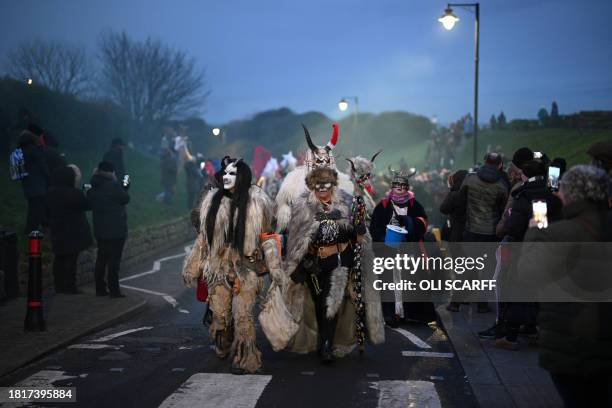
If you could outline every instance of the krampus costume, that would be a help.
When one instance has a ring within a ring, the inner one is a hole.
[[[220,359],[230,355],[232,372],[237,374],[257,372],[261,367],[261,354],[256,345],[256,333],[252,310],[263,283],[259,275],[269,270],[272,278],[281,286],[286,284],[288,278],[282,273],[278,249],[275,239],[267,239],[267,233],[271,232],[272,204],[268,197],[259,187],[251,185],[251,170],[243,161],[225,158],[223,164],[223,188],[212,188],[202,201],[200,212],[200,232],[184,267],[183,278],[187,284],[192,284],[203,274],[209,289],[209,306],[212,312],[212,322],[209,327],[211,338],[215,340],[215,353]]]
[[[300,325],[289,348],[292,352],[307,353],[319,348],[319,354],[324,363],[333,360],[333,355],[342,356],[351,351],[358,341],[359,332],[366,329],[371,343],[378,344],[384,342],[384,326],[378,293],[372,288],[372,272],[364,274],[363,281],[359,281],[361,297],[356,297],[357,289],[353,273],[354,258],[353,245],[359,239],[366,250],[362,262],[371,265],[372,257],[370,237],[364,224],[354,225],[350,219],[350,209],[338,188],[338,176],[335,170],[327,168],[318,168],[307,174],[306,183],[310,191],[292,206],[292,221],[288,230],[286,271],[291,277],[286,294],[287,306]],[[359,301],[363,301],[365,320],[360,327],[356,323]],[[325,203],[318,199],[316,193],[331,191],[329,202]]]
[[[302,123],[308,148],[306,155],[305,165],[299,166],[287,174],[281,185],[275,200],[277,208],[276,215],[276,231],[281,232],[286,231],[290,223],[292,215],[292,205],[301,199],[302,195],[308,192],[305,182],[306,175],[315,168],[330,168],[336,170],[336,165],[333,150],[338,142],[339,130],[339,124],[333,123],[333,133],[329,142],[324,146],[318,146],[314,144],[307,128]],[[348,175],[344,173],[338,173],[339,183],[340,189],[344,191],[350,196],[353,191],[353,185]],[[350,197],[348,201],[350,204]]]

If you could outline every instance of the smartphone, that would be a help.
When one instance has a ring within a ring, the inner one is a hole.
[[[534,159],[541,159],[543,156],[542,152],[534,152],[533,155]]]
[[[91,184],[83,184],[82,186],[82,190],[86,193],[92,188]]]
[[[123,187],[128,187],[130,183],[130,177],[129,175],[125,175],[123,178]]]
[[[548,228],[547,211],[547,205],[546,201],[540,200],[533,200],[532,205],[533,219],[535,220],[536,224],[539,229]]]
[[[555,191],[557,191],[559,187],[560,167],[553,166],[549,166],[548,173],[548,183],[551,189]]]

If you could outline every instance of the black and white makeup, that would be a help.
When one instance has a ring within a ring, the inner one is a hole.
[[[331,182],[326,182],[324,183],[316,183],[315,186],[315,191],[318,192],[326,192],[330,191],[333,185]]]
[[[237,167],[236,162],[231,162],[233,163],[228,164],[224,171],[223,178],[223,189],[229,190],[235,187],[236,183],[237,171],[238,171]]]

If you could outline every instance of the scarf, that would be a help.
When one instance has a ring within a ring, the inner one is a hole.
[[[406,190],[405,192],[401,193],[395,193],[392,188],[387,194],[387,198],[391,201],[396,204],[405,204],[414,197],[414,193],[412,191]]]

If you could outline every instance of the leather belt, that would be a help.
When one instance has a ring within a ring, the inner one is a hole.
[[[324,246],[315,247],[311,248],[309,252],[313,255],[315,255],[322,259],[326,258],[330,256],[335,255],[342,252],[348,247],[348,243],[344,242],[346,243],[341,243]]]

